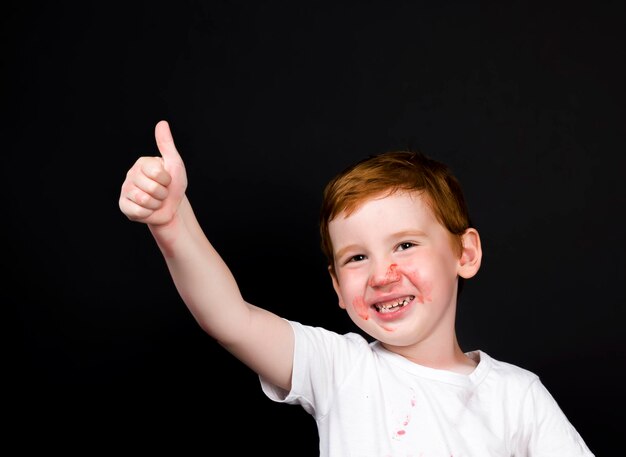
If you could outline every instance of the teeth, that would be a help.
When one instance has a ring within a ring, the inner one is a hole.
[[[387,313],[399,308],[403,307],[409,303],[414,297],[413,296],[409,296],[400,301],[394,302],[390,302],[383,304],[376,304],[374,305],[378,312],[383,313]]]

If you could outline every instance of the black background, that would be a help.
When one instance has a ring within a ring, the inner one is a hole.
[[[415,148],[449,164],[463,183],[473,220],[483,239],[484,261],[478,276],[467,283],[460,302],[458,332],[463,350],[477,349],[537,372],[596,456],[615,454],[623,442],[624,296],[625,119],[624,112],[624,2],[421,2],[338,2],[149,1],[140,2],[9,2],[2,13],[2,110],[4,269],[3,277],[5,405],[11,428],[22,449],[42,447],[64,451],[131,450],[154,451],[196,449],[208,455],[231,455],[237,451],[317,456],[316,424],[301,408],[274,404],[263,396],[256,376],[202,333],[178,296],[146,226],[128,221],[117,208],[119,189],[128,168],[141,155],[155,155],[154,126],[161,118],[168,120],[190,176],[188,194],[207,233],[238,278],[245,299],[292,319],[345,332],[355,329],[337,304],[319,247],[317,219],[322,187],[329,178],[356,159],[388,149]]]

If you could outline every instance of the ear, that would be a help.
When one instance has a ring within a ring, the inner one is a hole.
[[[477,230],[473,228],[468,228],[462,236],[462,252],[459,260],[458,275],[467,279],[473,277],[478,271],[480,267],[482,258],[482,252],[480,236]]]
[[[338,298],[338,303],[340,308],[345,309],[346,309],[346,307],[342,299],[340,285],[337,277],[333,267],[329,264],[328,269],[328,270],[332,280],[333,286]]]

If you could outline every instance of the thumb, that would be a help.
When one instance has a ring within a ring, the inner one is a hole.
[[[164,161],[165,167],[167,170],[170,165],[178,164],[182,162],[180,155],[177,150],[167,121],[162,120],[155,126],[155,137],[158,149]]]

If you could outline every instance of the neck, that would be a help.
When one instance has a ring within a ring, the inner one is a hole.
[[[468,357],[463,351],[457,341],[456,335],[454,335],[450,344],[442,345],[439,341],[431,345],[426,341],[422,341],[418,347],[404,347],[390,346],[383,343],[384,347],[392,352],[396,353],[417,364],[430,368],[444,370],[462,374],[471,374],[477,365],[476,361]]]

